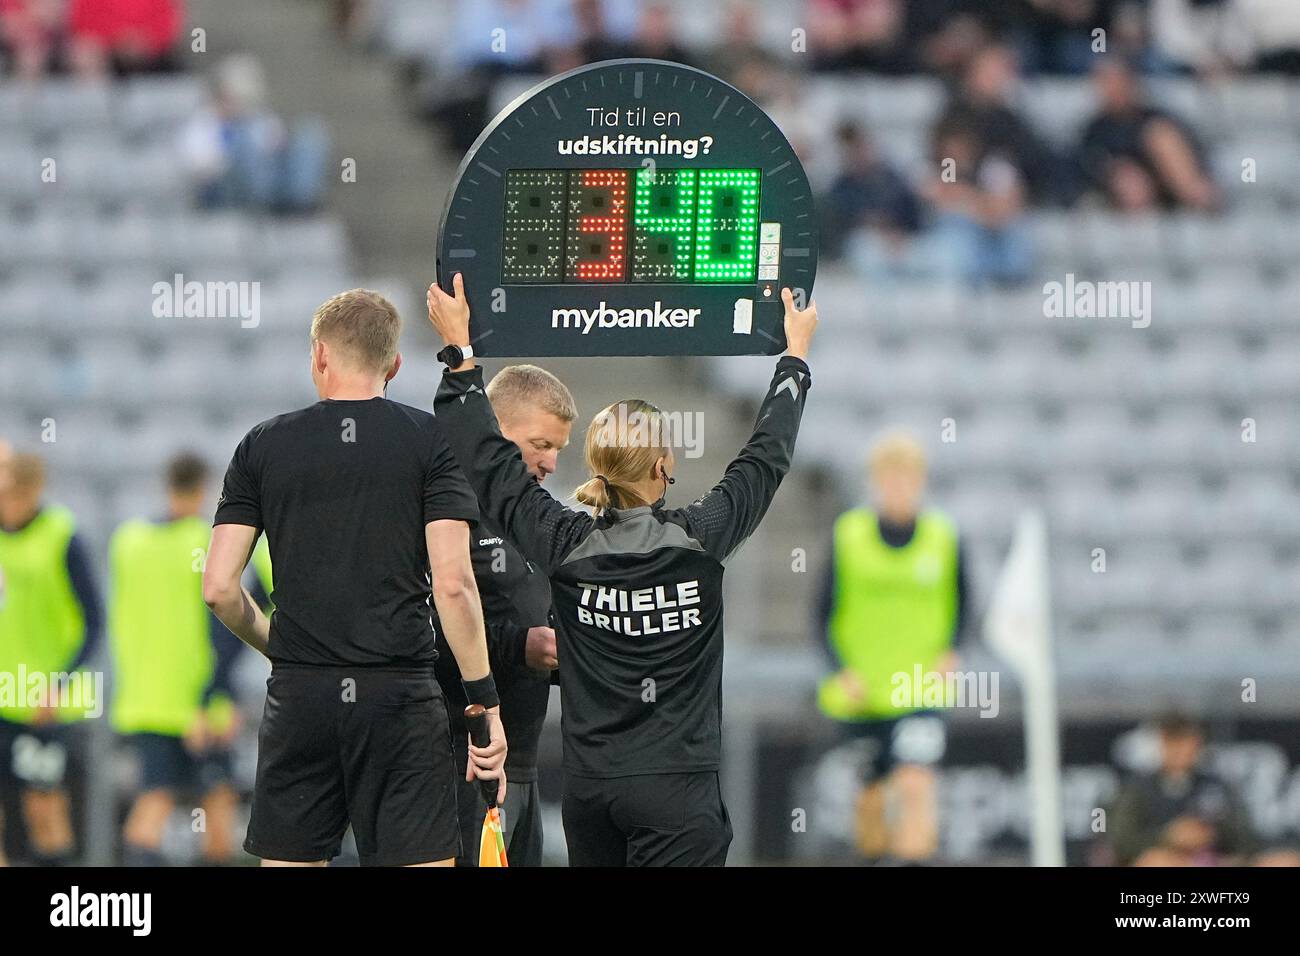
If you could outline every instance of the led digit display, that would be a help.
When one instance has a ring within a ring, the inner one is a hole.
[[[757,263],[760,190],[758,169],[647,169],[509,170],[506,179],[506,207],[503,218],[502,282],[511,283],[742,283],[754,283]]]
[[[506,201],[503,223],[502,256],[502,278],[504,282],[527,283],[552,283],[561,281],[565,217],[565,172],[560,170],[510,170],[507,175],[505,191]]]
[[[611,283],[625,281],[627,268],[628,170],[576,170],[569,173],[568,211],[566,227],[567,243],[565,281]]]
[[[644,168],[637,171],[634,200],[634,240],[631,282],[691,282],[694,253],[696,176],[695,170],[659,170],[655,172]]]
[[[753,282],[755,277],[756,246],[755,240],[759,219],[759,172],[755,170],[704,169],[700,171],[699,179],[695,260],[695,281],[699,283],[724,282]]]

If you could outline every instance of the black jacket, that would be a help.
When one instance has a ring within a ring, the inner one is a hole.
[[[751,439],[710,492],[686,508],[641,507],[614,511],[596,517],[561,505],[529,476],[516,447],[501,435],[485,394],[481,369],[444,373],[434,410],[489,522],[498,527],[552,581],[563,709],[564,766],[570,774],[593,777],[716,770],[719,766],[723,623],[722,564],[756,529],[788,469],[811,379],[807,364],[788,355],[779,360]]]
[[[505,771],[511,781],[530,782],[536,779],[537,751],[549,701],[550,673],[534,671],[525,664],[524,653],[528,628],[548,625],[551,599],[549,580],[525,560],[511,543],[489,523],[481,521],[471,528],[470,556],[483,609],[490,664],[501,701],[501,718],[509,746]],[[463,773],[467,759],[467,732],[463,712],[468,703],[461,682],[461,674],[434,609],[433,621],[437,635],[435,672],[446,701],[456,758]]]

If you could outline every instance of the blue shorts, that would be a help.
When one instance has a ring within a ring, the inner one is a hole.
[[[163,789],[201,796],[231,779],[231,756],[228,750],[211,750],[199,756],[191,754],[180,737],[153,733],[135,733],[125,737],[140,758],[143,791]]]
[[[876,744],[864,770],[864,783],[881,780],[901,764],[931,766],[941,762],[946,749],[946,731],[943,718],[938,711],[921,710],[891,718],[843,723],[851,738],[869,740]]]

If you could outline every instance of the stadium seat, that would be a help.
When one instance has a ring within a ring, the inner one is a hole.
[[[119,104],[118,123],[130,135],[141,136],[157,130],[176,131],[180,125],[201,109],[206,99],[203,83],[197,76],[159,78],[135,77],[127,83]]]

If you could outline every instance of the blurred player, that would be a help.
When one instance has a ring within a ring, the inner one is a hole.
[[[876,507],[851,509],[835,521],[831,555],[818,606],[816,627],[837,672],[822,682],[818,694],[819,707],[852,737],[871,739],[876,746],[867,781],[858,799],[855,834],[860,851],[869,858],[891,856],[900,862],[925,862],[936,852],[938,832],[933,766],[944,756],[945,730],[939,711],[922,709],[918,700],[895,701],[893,676],[902,673],[910,680],[918,664],[924,673],[953,671],[957,661],[951,649],[962,628],[967,603],[965,565],[954,524],[939,511],[920,509],[926,478],[926,462],[923,448],[908,435],[890,434],[877,443],[870,453],[870,476]]]
[[[468,549],[470,524],[479,518],[477,503],[433,415],[384,398],[386,385],[400,369],[400,318],[392,304],[376,293],[358,289],[338,294],[317,308],[311,327],[311,373],[320,401],[256,425],[239,444],[226,473],[204,574],[203,598],[230,630],[273,661],[258,747],[258,767],[245,849],[271,866],[324,865],[337,854],[350,823],[362,865],[452,865],[460,847],[455,770],[444,703],[433,670],[437,648],[430,620],[430,592],[462,675],[467,698],[492,714],[490,747],[469,747],[469,776],[498,782],[498,799],[504,799],[506,745],[483,630],[483,618]],[[240,583],[261,529],[265,531],[274,577],[274,610],[269,620]]]
[[[123,860],[128,865],[163,865],[160,849],[165,825],[181,792],[202,798],[205,822],[202,856],[208,864],[229,862],[237,797],[230,781],[230,745],[239,728],[229,676],[242,644],[206,609],[202,593],[202,562],[212,527],[201,514],[206,502],[207,466],[197,457],[186,454],[176,457],[167,468],[167,514],[155,521],[132,519],[119,527],[110,542],[110,645],[113,657],[114,695],[111,717],[115,730],[128,738],[140,758],[143,785],[123,828]]]
[[[0,499],[0,671],[17,682],[20,669],[30,678],[41,674],[54,689],[53,675],[71,674],[81,669],[97,650],[102,634],[102,610],[87,551],[76,531],[74,518],[66,508],[44,505],[45,468],[41,457],[19,453],[10,460],[5,490]],[[73,852],[74,837],[69,800],[64,784],[68,757],[70,723],[83,715],[84,710],[61,706],[53,691],[35,703],[22,699],[0,703],[0,782],[6,790],[17,789],[34,859],[45,865],[66,865]]]
[[[501,717],[510,745],[506,763],[511,795],[504,816],[507,855],[510,866],[541,866],[543,835],[537,783],[537,751],[550,697],[550,671],[556,667],[556,634],[550,626],[551,589],[548,579],[523,557],[499,529],[481,518],[469,543],[484,614],[489,653],[501,700]],[[555,471],[559,451],[567,445],[577,407],[568,389],[552,374],[532,364],[503,368],[487,386],[487,396],[501,424],[502,434],[516,445],[530,474],[540,483]],[[438,678],[447,701],[458,765],[463,769],[466,761],[463,711],[466,703],[455,661],[435,621],[439,634]],[[485,806],[478,787],[461,779],[458,796],[463,851],[457,865],[475,865]]]

